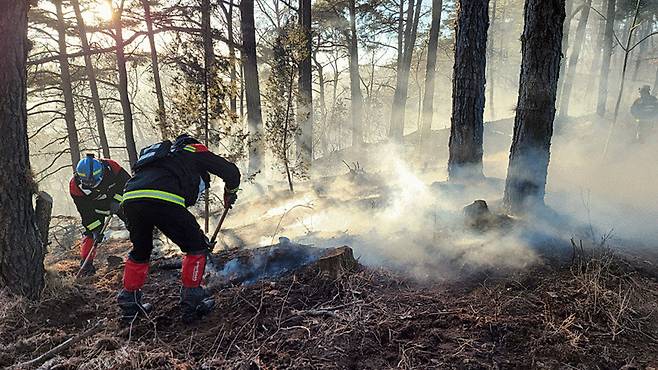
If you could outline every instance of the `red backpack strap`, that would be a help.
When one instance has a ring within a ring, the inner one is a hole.
[[[106,163],[107,165],[111,170],[114,175],[118,174],[122,171],[122,167],[119,164],[119,163],[111,159],[102,159],[102,162]]]
[[[194,153],[209,152],[209,149],[203,144],[187,144],[181,150]]]

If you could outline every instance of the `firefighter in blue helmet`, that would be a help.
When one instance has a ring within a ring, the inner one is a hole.
[[[183,322],[190,322],[206,314],[214,307],[214,303],[201,285],[210,244],[193,215],[186,208],[194,205],[199,197],[199,191],[210,186],[210,173],[219,176],[224,182],[224,202],[226,207],[231,207],[237,199],[237,193],[240,182],[240,173],[236,165],[209,151],[207,147],[186,134],[178,137],[175,142],[165,141],[143,149],[134,167],[135,175],[126,183],[123,206],[133,247],[124,266],[123,287],[117,299],[124,320],[132,319],[138,314],[150,310],[150,305],[141,303],[142,296],[141,289],[147,278],[150,257],[153,246],[153,228],[158,229],[181,248],[185,254],[182,261],[180,306]]]
[[[123,198],[123,189],[130,176],[117,162],[110,159],[96,159],[93,154],[89,154],[77,164],[75,173],[69,184],[70,194],[82,219],[82,223],[85,229],[80,249],[81,266],[89,255],[89,260],[82,273],[88,276],[96,272],[93,262],[94,255],[90,255],[94,242],[102,240],[101,230],[106,218],[112,214],[116,214],[123,219],[123,215],[120,210],[120,203]]]
[[[636,136],[637,140],[642,141],[649,135],[658,120],[658,99],[650,93],[650,86],[646,85],[639,89],[640,97],[636,99],[631,108],[631,112],[637,123],[637,127]]]

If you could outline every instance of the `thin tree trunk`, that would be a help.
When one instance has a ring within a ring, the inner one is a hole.
[[[486,52],[489,21],[488,16],[489,0],[459,0],[456,27],[455,59],[453,73],[453,97],[451,131],[449,143],[449,153],[448,172],[450,180],[467,179],[477,179],[483,177],[482,167],[483,145],[483,121],[485,98]]]
[[[416,0],[415,6],[412,0],[410,0],[409,6],[407,12],[407,22],[405,28],[405,36],[402,60],[401,66],[397,72],[396,86],[392,105],[389,134],[389,138],[398,142],[402,142],[404,133],[406,106],[408,95],[408,90],[409,78],[419,19],[422,0]]]
[[[525,23],[522,38],[522,60],[517,108],[504,197],[504,205],[512,212],[519,213],[544,204],[545,187],[550,155],[550,147],[556,110],[555,106],[560,65],[563,24],[565,17],[565,0],[525,0]]]
[[[66,23],[63,15],[62,4],[61,0],[54,1],[58,20],[57,25],[58,38],[60,73],[60,85],[64,96],[65,108],[65,119],[70,150],[70,155],[72,167],[75,168],[80,159],[80,152],[78,136],[75,119],[75,110],[73,98],[73,94],[69,64],[67,57],[66,28]]]
[[[210,93],[215,91],[214,87],[215,75],[214,63],[215,59],[214,48],[214,43],[212,38],[211,17],[211,7],[210,0],[201,0],[201,15],[202,21],[201,26],[201,30],[204,52],[203,85],[204,83],[203,94],[204,100],[203,104],[204,114],[204,144],[209,148],[209,128],[210,130],[209,116],[211,101]],[[209,232],[210,206],[210,189],[206,187],[205,194],[205,200],[204,229],[207,234]]]
[[[320,136],[320,143],[322,154],[322,156],[326,156],[328,152],[328,137],[327,120],[328,112],[327,114],[326,97],[326,89],[325,85],[326,83],[324,75],[324,71],[323,67],[321,63],[317,61],[317,58],[314,58],[314,61],[318,75],[319,93],[319,103],[321,118],[321,124],[322,132]]]
[[[605,31],[605,19],[599,15],[597,25],[596,40],[594,44],[593,51],[592,62],[586,88],[587,92],[593,91],[595,84],[601,77],[596,73],[599,71],[603,53],[602,54]],[[595,97],[594,94],[587,94],[587,105],[589,107]],[[606,2],[606,0],[600,0],[600,9],[602,9]]]
[[[610,67],[612,55],[614,35],[614,25],[616,10],[616,0],[607,0],[606,21],[601,66],[599,75],[600,79],[598,90],[597,107],[596,111],[599,116],[603,117],[607,111],[608,90]]]
[[[495,120],[495,107],[494,103],[495,87],[495,83],[493,65],[493,54],[495,42],[494,34],[497,15],[497,0],[494,0],[492,6],[491,11],[489,35],[489,41],[488,39],[489,46],[488,50],[487,77],[488,97],[486,105],[488,109],[489,121]]]
[[[294,73],[291,73],[290,78],[290,82],[287,91],[286,111],[285,116],[283,134],[283,157],[286,174],[290,192],[294,194],[294,188],[292,175],[290,167],[290,162],[288,152],[288,143],[289,127],[290,117],[292,105],[292,94],[294,82]]]
[[[574,11],[574,2],[577,0],[566,0],[566,17],[563,26],[562,54],[566,58],[562,58],[560,68],[557,92],[558,101],[560,97],[563,90],[564,81],[566,77],[567,58],[566,57],[568,53],[570,37],[571,22],[573,18],[578,11]]]
[[[397,55],[396,64],[398,70],[401,67],[402,63],[403,50],[404,46],[404,0],[399,0],[398,22],[397,43]],[[408,1],[413,2],[413,0]]]
[[[137,153],[133,130],[133,117],[131,104],[129,96],[128,85],[128,79],[126,67],[126,60],[123,43],[122,24],[123,3],[121,6],[114,11],[113,18],[115,33],[114,37],[116,46],[116,60],[119,79],[119,83],[118,87],[123,115],[125,140],[129,161],[131,168],[137,162]]]
[[[240,4],[241,18],[241,30],[243,37],[243,42],[242,61],[244,68],[244,75],[247,109],[247,114],[249,133],[249,174],[253,176],[261,171],[263,156],[262,130],[263,130],[257,62],[254,13],[254,0],[241,0]]]
[[[646,53],[647,49],[647,42],[643,42],[638,46],[638,50],[636,54],[636,62],[635,62],[633,74],[631,79],[634,81],[637,81],[637,79],[641,65]],[[639,38],[642,39],[650,34],[652,30],[653,25],[650,23],[648,21],[642,29],[642,33]]]
[[[158,103],[158,110],[157,114],[158,120],[158,125],[160,129],[161,137],[164,141],[168,136],[168,133],[166,115],[166,111],[159,69],[158,55],[153,32],[153,22],[150,10],[149,0],[141,0],[145,14],[145,22],[147,27],[149,44],[150,46],[150,52],[155,89],[156,96]]]
[[[363,127],[363,108],[364,110],[363,96],[361,90],[361,81],[359,67],[358,44],[356,25],[356,9],[355,0],[349,0],[350,29],[349,44],[349,64],[350,80],[351,102],[352,134],[352,146],[357,148],[362,146],[364,142]]]
[[[433,0],[432,7],[432,17],[428,44],[428,48],[425,83],[425,94],[423,98],[422,109],[422,120],[420,136],[421,140],[420,146],[421,150],[424,148],[423,142],[428,140],[431,134],[431,128],[433,119],[434,107],[434,97],[435,85],[436,65],[438,50],[438,41],[440,33],[440,23],[443,5],[443,0]]]
[[[229,75],[231,83],[231,93],[229,97],[229,106],[232,114],[237,115],[237,106],[236,91],[237,79],[236,56],[234,41],[235,40],[233,24],[233,18],[234,4],[231,0],[228,5],[228,10],[226,11],[227,25],[227,35],[229,42],[228,46],[229,50]],[[223,3],[219,3],[224,9]]]
[[[613,116],[613,120],[611,125],[609,131],[604,148],[603,157],[605,158],[617,121],[620,107],[624,91],[629,56],[631,51],[630,49],[640,10],[641,0],[637,0],[636,7],[633,18],[632,23],[629,24],[628,33],[624,50],[624,54],[619,92],[617,97]]]
[[[656,71],[655,78],[653,86],[653,91],[655,96],[657,89],[658,91],[658,67],[657,65]]]
[[[29,147],[27,133],[27,84],[26,61],[31,42],[27,39],[28,17],[28,1],[0,1],[0,67],[0,131],[4,137],[0,144],[0,172],[2,176],[0,183],[0,257],[0,288],[6,287],[10,292],[34,299],[38,298],[44,286],[44,261],[45,249],[36,226],[32,197],[37,188],[32,175],[29,160]]]
[[[560,118],[564,118],[568,117],[572,89],[577,70],[577,67],[581,50],[584,43],[586,28],[590,12],[592,0],[586,0],[577,26],[576,35],[567,68],[562,92],[560,96],[559,115]]]
[[[309,171],[312,163],[313,155],[313,110],[312,87],[312,63],[311,6],[311,0],[299,0],[299,19],[300,27],[304,37],[303,57],[299,64],[298,90],[299,92],[297,106],[297,118],[299,122],[300,133],[296,138],[300,159],[305,170]]]
[[[103,156],[106,158],[111,158],[111,155],[108,141],[105,129],[103,112],[99,93],[97,83],[96,73],[91,58],[91,49],[87,37],[85,25],[80,8],[78,0],[69,0],[74,10],[77,19],[79,36],[81,42],[81,46],[84,53],[85,69],[89,84],[91,96],[91,100],[94,111],[98,134]]]

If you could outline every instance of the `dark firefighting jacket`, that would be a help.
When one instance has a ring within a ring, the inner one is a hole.
[[[111,210],[123,200],[123,189],[130,176],[116,161],[109,159],[99,159],[103,167],[103,177],[101,182],[96,188],[89,190],[81,188],[78,179],[74,176],[70,181],[70,194],[82,219],[82,223],[85,228],[85,235],[90,235],[104,223],[105,218],[111,214]]]
[[[658,99],[652,95],[648,95],[637,99],[633,104],[631,108],[631,112],[634,117],[639,120],[654,120],[658,119]]]
[[[171,155],[156,161],[138,170],[125,186],[124,202],[143,199],[148,199],[173,203],[185,207],[194,206],[199,196],[199,192],[201,188],[210,186],[210,178],[209,173],[220,177],[225,183],[225,192],[237,192],[240,182],[240,172],[236,165],[221,157],[209,151],[204,144],[188,144]]]

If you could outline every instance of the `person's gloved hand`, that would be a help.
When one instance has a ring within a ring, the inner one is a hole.
[[[236,201],[237,199],[237,189],[233,190],[225,190],[224,195],[224,205],[225,207],[230,209]]]
[[[99,230],[100,231],[94,231],[92,235],[92,237],[95,243],[98,244],[102,242],[104,238],[104,234]]]
[[[205,236],[205,240],[207,248],[210,253],[212,253],[217,242],[215,241],[213,242],[209,240],[207,236]]]

